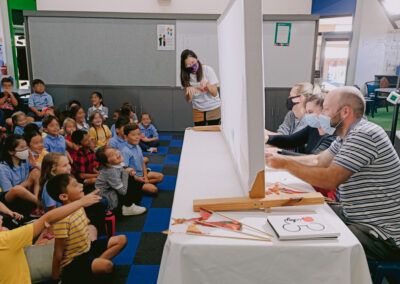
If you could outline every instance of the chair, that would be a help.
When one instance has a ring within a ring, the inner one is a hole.
[[[380,261],[368,261],[369,268],[371,272],[373,283],[374,284],[381,284],[385,276],[391,276],[395,278],[398,284],[399,282],[400,284],[400,260],[396,262]]]
[[[366,114],[367,116],[370,112],[372,117],[373,118],[374,118],[374,114],[376,111],[376,106],[375,93],[375,89],[379,88],[379,84],[375,84],[377,83],[374,81],[370,81],[365,83],[366,88],[365,89],[367,90],[367,94],[364,96],[366,104]]]
[[[378,93],[374,91],[378,88],[380,88],[380,83],[376,81],[369,81],[365,83],[367,92],[366,98],[372,99],[374,101],[373,106],[373,112],[371,113],[377,112],[377,109],[382,105],[379,103],[384,102],[384,106],[386,107],[386,111],[388,112],[388,108],[387,97],[385,96],[380,96],[379,93]]]

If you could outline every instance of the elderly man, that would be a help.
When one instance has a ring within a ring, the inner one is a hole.
[[[358,238],[363,246],[368,259],[381,260],[396,260],[400,258],[400,179],[398,175],[400,171],[400,161],[385,131],[379,126],[366,120],[363,116],[365,109],[365,101],[360,91],[353,87],[342,87],[334,90],[327,94],[323,106],[323,111],[319,117],[319,121],[324,131],[331,134],[335,133],[338,137],[331,145],[329,149],[318,154],[300,157],[289,157],[276,154],[266,154],[266,163],[269,167],[284,169],[306,182],[318,187],[329,189],[337,188],[337,194],[339,201],[344,202],[342,207],[332,207],[338,215]]]

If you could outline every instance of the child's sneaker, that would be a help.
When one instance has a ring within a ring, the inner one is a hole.
[[[122,206],[122,215],[124,216],[128,216],[139,215],[145,213],[147,209],[144,207],[139,206],[134,204],[133,203],[130,207],[124,206]]]
[[[156,153],[157,151],[158,150],[154,147],[150,147],[148,150],[148,152],[153,153],[153,152]]]

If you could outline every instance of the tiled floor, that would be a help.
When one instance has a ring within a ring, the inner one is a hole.
[[[144,215],[128,217],[124,217],[117,221],[116,228],[118,234],[125,234],[128,238],[128,245],[122,253],[113,260],[116,265],[112,283],[126,283],[149,284],[155,284],[157,280],[162,253],[166,237],[161,231],[168,229],[179,163],[182,144],[183,144],[183,133],[179,132],[175,133],[164,133],[160,132],[160,141],[161,145],[158,149],[158,153],[147,155],[150,160],[148,166],[153,171],[162,172],[165,176],[163,182],[159,184],[159,192],[157,197],[144,197],[140,205],[148,207],[148,212]]]

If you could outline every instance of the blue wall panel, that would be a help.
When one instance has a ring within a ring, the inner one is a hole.
[[[313,0],[312,7],[312,14],[318,14],[322,16],[330,16],[355,14],[357,0]]]

